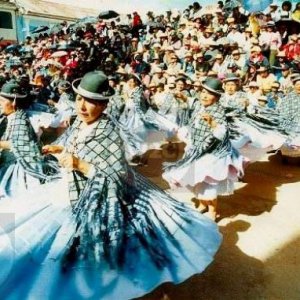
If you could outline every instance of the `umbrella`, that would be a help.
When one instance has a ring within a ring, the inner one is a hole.
[[[53,34],[57,33],[63,29],[63,26],[62,25],[58,23],[58,24],[53,25],[50,29],[50,33]]]
[[[229,0],[231,1],[227,1],[225,4],[223,9],[227,11],[231,11],[234,9],[232,8],[239,7],[241,4],[241,2],[237,0]]]
[[[7,53],[15,51],[17,51],[22,47],[19,45],[10,45],[6,47],[5,50]]]
[[[76,23],[86,24],[89,23],[97,23],[98,21],[97,17],[92,16],[89,16],[85,17],[76,21]]]
[[[100,19],[110,19],[118,17],[119,15],[118,13],[112,10],[107,10],[109,11],[104,11],[100,12],[99,16],[97,17]]]
[[[276,23],[277,28],[282,27],[284,27],[287,31],[288,35],[297,34],[300,32],[300,23],[293,20],[286,19],[282,19],[277,22]]]
[[[81,28],[84,27],[88,24],[94,24],[98,22],[98,20],[97,18],[92,16],[89,16],[81,19],[79,19],[74,23],[73,23],[68,26],[68,30],[71,30],[73,33],[77,28]]]
[[[50,28],[47,26],[41,26],[37,27],[33,30],[32,29],[31,33],[38,33],[43,32],[48,30]]]
[[[68,52],[64,51],[58,51],[54,52],[51,56],[51,58],[57,58],[65,56],[69,55],[68,54]]]

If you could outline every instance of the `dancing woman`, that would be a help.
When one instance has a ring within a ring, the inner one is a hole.
[[[0,294],[15,299],[25,298],[62,299],[129,299],[142,296],[164,282],[179,283],[197,273],[201,273],[211,261],[220,244],[221,239],[216,224],[194,210],[175,200],[128,166],[124,158],[123,144],[113,123],[103,114],[112,93],[105,75],[101,71],[88,73],[73,85],[77,94],[76,103],[78,118],[63,136],[59,139],[58,144],[44,147],[44,152],[58,155],[61,166],[69,171],[69,197],[73,208],[65,211],[65,216],[61,226],[57,226],[57,219],[61,220],[62,209],[52,210],[46,218],[47,208],[42,212],[41,217],[34,215],[34,223],[29,221],[14,232],[16,243],[14,250],[16,262],[5,283],[0,286]],[[47,227],[47,233],[36,231],[35,241],[39,235],[40,243],[26,240],[34,226],[41,228]],[[30,246],[30,253],[19,248],[20,240]],[[5,263],[8,254],[2,250],[0,254],[0,264]],[[22,275],[30,268],[30,274]]]
[[[231,145],[224,110],[218,101],[222,93],[222,84],[219,80],[212,78],[208,78],[203,84],[199,102],[195,109],[187,127],[179,130],[178,137],[186,140],[187,146],[183,158],[175,163],[167,164],[163,176],[169,183],[172,188],[179,186],[185,187],[194,193],[199,210],[203,212],[208,210],[209,217],[215,220],[217,215],[217,199],[218,195],[225,195],[232,194],[234,190],[233,184],[244,174],[243,167],[243,159]]]
[[[161,144],[165,141],[166,138],[173,134],[173,132],[177,126],[176,124],[168,120],[147,106],[146,100],[143,94],[143,89],[140,81],[137,75],[132,74],[129,77],[127,84],[127,95],[125,95],[124,106],[118,118],[111,108],[109,111],[110,117],[117,121],[123,139],[127,141],[125,145],[126,157],[128,161],[140,161],[142,155],[151,149],[160,149]],[[144,156],[143,160],[147,161]]]
[[[0,92],[0,104],[3,116],[2,118],[0,134],[0,197],[15,197],[25,191],[33,188],[49,180],[57,177],[58,168],[56,168],[55,164],[43,158],[41,151],[41,146],[38,141],[37,137],[31,125],[27,115],[24,109],[28,106],[27,95],[23,93],[19,84],[15,82],[5,83]]]

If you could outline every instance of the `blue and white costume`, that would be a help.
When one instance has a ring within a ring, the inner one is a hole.
[[[126,165],[123,146],[116,127],[105,117],[84,128],[81,126],[82,122],[78,120],[62,135],[58,142],[65,146],[66,151],[87,162],[92,166],[87,177],[76,171],[68,172],[69,194],[72,206],[62,207],[40,203],[42,210],[35,209],[35,213],[16,226],[14,232],[14,250],[6,243],[8,235],[0,235],[0,244],[5,246],[0,249],[0,266],[13,260],[5,282],[0,285],[0,294],[12,299],[129,299],[141,296],[149,292],[162,283],[169,282],[179,283],[196,273],[201,273],[212,260],[221,242],[221,238],[216,224],[194,210],[175,200]]]
[[[171,187],[180,186],[185,187],[194,193],[198,199],[207,200],[211,200],[216,199],[218,195],[225,195],[232,194],[234,189],[233,185],[244,173],[243,165],[244,163],[243,159],[235,149],[231,146],[225,113],[222,106],[218,103],[205,107],[198,102],[196,106],[188,126],[179,132],[179,137],[183,134],[186,138],[187,147],[184,155],[182,159],[174,163],[167,164],[163,176],[163,178],[169,182]],[[217,122],[218,126],[213,130],[201,116],[204,113],[208,113]]]
[[[17,110],[17,111],[2,119],[1,133],[0,137],[1,141],[10,141],[10,150],[2,149],[0,152],[0,197],[13,197],[21,194],[25,191],[36,187],[45,182],[58,177],[58,168],[55,162],[48,161],[41,155],[41,148],[34,131],[24,110]]]

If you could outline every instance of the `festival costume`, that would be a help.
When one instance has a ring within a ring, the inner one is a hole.
[[[126,100],[124,108],[117,119],[113,113],[111,116],[118,125],[120,129],[120,133],[123,139],[126,140],[125,149],[128,161],[136,155],[141,155],[151,149],[160,149],[161,144],[165,141],[165,138],[172,134],[177,127],[178,126],[150,108],[147,108],[143,96],[143,92],[142,88],[138,87],[132,91],[128,99]]]
[[[196,273],[201,273],[212,261],[215,253],[219,247],[221,240],[216,224],[193,209],[175,200],[128,166],[125,161],[123,147],[117,128],[109,119],[103,117],[89,125],[83,126],[83,122],[77,120],[57,141],[64,146],[66,151],[89,163],[91,167],[86,176],[76,171],[68,172],[69,197],[71,205],[57,205],[45,200],[39,202],[40,207],[34,207],[35,214],[30,211],[31,218],[26,218],[23,213],[23,223],[17,220],[14,232],[14,246],[11,250],[5,234],[0,235],[0,243],[5,246],[0,249],[0,266],[14,260],[6,281],[0,285],[0,294],[12,299],[131,299],[148,293],[163,282],[180,283]],[[6,223],[5,232],[9,232],[10,224]]]
[[[17,111],[4,118],[1,123],[2,130],[0,137],[1,141],[10,141],[10,150],[2,149],[0,151],[0,197],[7,197],[12,198],[18,196],[27,190],[32,189],[44,183],[59,178],[58,168],[55,162],[43,157],[41,153],[41,148],[34,131],[26,114],[23,110],[17,110]]]
[[[231,145],[227,128],[226,116],[222,107],[218,102],[205,108],[198,102],[186,131],[187,131],[187,146],[183,158],[175,163],[167,164],[162,177],[169,182],[171,186],[178,185],[186,187],[194,193],[197,198],[204,200],[213,200],[219,195],[225,195],[232,194],[234,189],[233,184],[238,178],[243,176],[243,159]],[[215,120],[218,125],[216,129],[212,129],[201,117],[202,113],[207,113]]]

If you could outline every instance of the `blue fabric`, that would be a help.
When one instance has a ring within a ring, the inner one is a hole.
[[[0,139],[3,141],[9,141],[11,150],[0,150],[0,196],[11,196],[27,189],[34,185],[59,178],[59,169],[55,160],[53,160],[48,157],[43,157],[41,151],[41,146],[37,138],[26,114],[23,110],[17,110],[10,118],[9,122],[3,120],[0,125]]]
[[[73,207],[68,206],[63,208],[49,203],[52,193],[47,190],[47,201],[39,200],[28,216],[22,214],[22,222],[16,221],[13,233],[15,242],[12,250],[7,243],[0,251],[0,265],[4,265],[14,252],[14,263],[5,283],[0,284],[0,295],[6,295],[7,299],[127,299],[142,296],[164,282],[180,283],[195,274],[200,273],[210,264],[221,243],[221,237],[216,224],[193,209],[177,201],[127,166],[124,160],[123,153],[116,128],[108,120],[102,119],[94,130],[81,144],[77,141],[78,125],[76,121],[60,142],[64,142],[69,152],[73,148],[73,152],[93,164],[96,170],[94,177],[85,179],[77,201]],[[0,234],[0,243],[7,237]],[[18,206],[19,211],[23,212],[22,207]],[[119,145],[119,149],[115,149],[114,145]],[[111,142],[104,142],[109,137]],[[103,151],[97,151],[101,146]],[[57,191],[52,186],[52,192]]]

